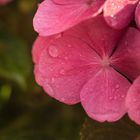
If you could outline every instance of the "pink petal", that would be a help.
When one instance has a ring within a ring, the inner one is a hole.
[[[130,118],[138,124],[140,125],[140,75],[134,82],[128,91],[127,97],[126,100],[126,105],[128,108],[128,114]]]
[[[60,35],[61,37],[61,34],[57,34],[57,35],[50,36],[48,37],[44,37],[38,36],[33,45],[32,51],[32,55],[34,63],[37,63],[39,61],[40,55],[44,48],[50,45],[50,44],[54,39],[59,37]]]
[[[42,86],[45,81],[45,76],[44,76],[40,73],[39,68],[37,64],[35,64],[34,68],[35,80],[38,84],[38,85]]]
[[[138,27],[140,30],[140,1],[138,5],[139,6],[137,6],[135,14],[135,19]]]
[[[122,117],[126,112],[127,111],[125,105],[125,99],[128,88],[129,88],[130,84],[126,79],[113,69],[110,67],[103,69],[96,74],[84,87],[81,91],[81,101],[84,108],[87,113],[91,118],[101,122],[106,121],[113,122],[111,121],[116,121]]]
[[[92,76],[98,71],[100,67],[98,62],[100,59],[98,55],[83,41],[80,39],[71,36],[64,33],[63,36],[53,41],[48,47],[47,43],[45,49],[41,52],[40,58],[39,60],[37,73],[35,70],[36,79],[38,83],[42,85],[44,89],[49,95],[62,102],[69,104],[74,104],[79,102],[80,100],[80,93],[81,89],[88,79]],[[41,76],[41,78],[38,77]],[[43,76],[43,81],[42,79]]]
[[[129,28],[127,32],[124,36],[117,49],[113,55],[112,61],[112,65],[119,71],[122,73],[131,80],[134,80],[140,73],[140,31],[134,28]]]
[[[44,0],[39,6],[37,11],[33,20],[34,29],[42,36],[46,36],[58,33],[63,31],[71,27],[88,18],[95,16],[101,12],[101,6],[103,5],[104,1],[105,0],[92,1],[89,3],[91,1],[87,0],[82,0],[78,1],[72,0],[68,1],[64,0]]]
[[[139,0],[107,0],[104,6],[104,15],[105,19],[108,24],[109,25],[114,28],[117,29],[121,29],[125,27],[129,24],[133,17],[134,11]]]
[[[91,20],[85,21],[87,22],[81,23],[84,25],[85,23],[85,27],[82,27],[86,29],[86,31],[85,35],[88,36],[91,42],[92,47],[96,50],[101,57],[108,56],[110,56],[119,40],[122,35],[122,32],[123,34],[124,30],[117,30],[113,29],[107,25],[102,15],[96,17]]]

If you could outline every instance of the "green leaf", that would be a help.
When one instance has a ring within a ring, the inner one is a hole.
[[[27,78],[28,78],[31,71],[31,61],[29,51],[27,46],[23,41],[18,38],[15,38],[11,36],[4,33],[5,32],[0,31],[0,77],[2,78],[16,82],[22,89],[25,89],[27,86]]]
[[[81,140],[140,140],[140,127],[138,126],[130,120],[129,119],[126,115],[124,118],[116,122],[112,123],[104,122],[105,123],[100,123],[90,119],[89,118],[85,120],[83,127],[80,134],[81,138]]]

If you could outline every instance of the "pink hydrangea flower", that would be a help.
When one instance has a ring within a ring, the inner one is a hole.
[[[128,92],[128,94],[126,98],[126,105],[128,109],[128,114],[130,118],[136,122],[136,123],[140,125],[140,75],[134,82],[131,86]]]
[[[140,3],[138,4],[139,0],[88,0],[44,0],[39,6],[37,11],[33,20],[34,29],[42,36],[46,36],[58,33],[63,31],[79,23],[84,20],[94,17],[101,13],[103,8],[103,14],[107,24],[113,28],[118,29],[122,29],[128,26],[129,24],[132,20],[135,14],[136,21],[139,28],[140,26],[140,12],[139,8]],[[137,5],[137,9],[135,13],[135,11]]]
[[[104,7],[104,15],[105,19],[108,24],[109,25],[114,28],[117,29],[121,29],[125,27],[130,23],[134,16],[135,10],[136,7],[139,1],[140,0],[106,0]],[[136,18],[136,19],[139,18],[139,20],[140,20],[138,12],[137,11]]]
[[[6,4],[12,0],[0,0],[0,5],[2,5]]]
[[[34,29],[42,36],[45,36],[55,34],[63,31],[75,25],[84,20],[95,16],[101,13],[103,4],[105,0],[64,0],[44,0],[39,6],[37,11],[33,20]]]
[[[140,40],[140,32],[136,28],[130,27],[127,31],[121,30],[117,30],[113,29],[107,25],[102,15],[101,15],[94,18],[87,20],[68,30],[60,34],[55,35],[47,37],[43,37],[39,36],[35,42],[32,53],[35,66],[34,72],[37,83],[52,97],[64,103],[69,104],[73,104],[81,102],[82,106],[90,117],[96,120],[101,122],[106,121],[115,121],[119,119],[127,112],[127,108],[125,104],[127,93],[132,81],[140,74],[140,46],[139,48]]]

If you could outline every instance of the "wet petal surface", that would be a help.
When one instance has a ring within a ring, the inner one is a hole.
[[[113,55],[112,61],[112,65],[119,71],[127,77],[132,81],[140,74],[140,31],[135,28],[129,28],[128,30],[121,41],[117,49]]]
[[[49,95],[55,98],[60,101],[68,104],[72,104],[76,103],[80,101],[80,91],[83,86],[89,78],[93,76],[100,68],[99,62],[100,58],[88,45],[88,44],[77,38],[67,35],[64,34],[63,36],[57,39],[56,39],[48,46],[46,41],[45,49],[42,52],[40,56],[39,62],[36,64],[37,68],[35,72],[36,77],[36,81],[40,84]]]
[[[127,111],[125,105],[125,98],[127,93],[128,87],[129,89],[130,83],[125,78],[113,69],[109,67],[104,69],[103,69],[96,74],[84,87],[81,92],[81,100],[83,107],[87,113],[91,118],[101,122],[105,121],[109,121],[110,122],[115,121],[121,118],[126,112]]]
[[[40,4],[33,20],[34,29],[42,36],[45,36],[55,34],[63,31],[75,25],[84,20],[94,16],[100,13],[101,12],[101,8],[104,2],[104,0],[93,1],[85,0],[76,1],[72,0],[68,1],[64,0],[60,1],[61,0],[45,0]]]
[[[125,27],[129,24],[133,17],[136,6],[139,0],[108,0],[105,2],[104,9],[104,15],[105,19],[108,24],[109,25],[114,28],[117,29],[121,29]]]
[[[128,109],[128,114],[130,118],[138,124],[140,125],[140,75],[134,82],[130,88],[127,95],[126,101],[126,105]]]

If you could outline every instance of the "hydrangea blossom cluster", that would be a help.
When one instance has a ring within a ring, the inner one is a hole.
[[[140,125],[140,4],[139,0],[63,0],[44,0],[39,6],[33,20],[34,29],[39,33],[39,35],[34,43],[32,53],[35,66],[34,70],[36,82],[52,97],[64,103],[71,105],[81,102],[82,105],[88,116],[95,120],[102,122],[107,121],[111,122],[119,120],[127,112],[131,119]]]

